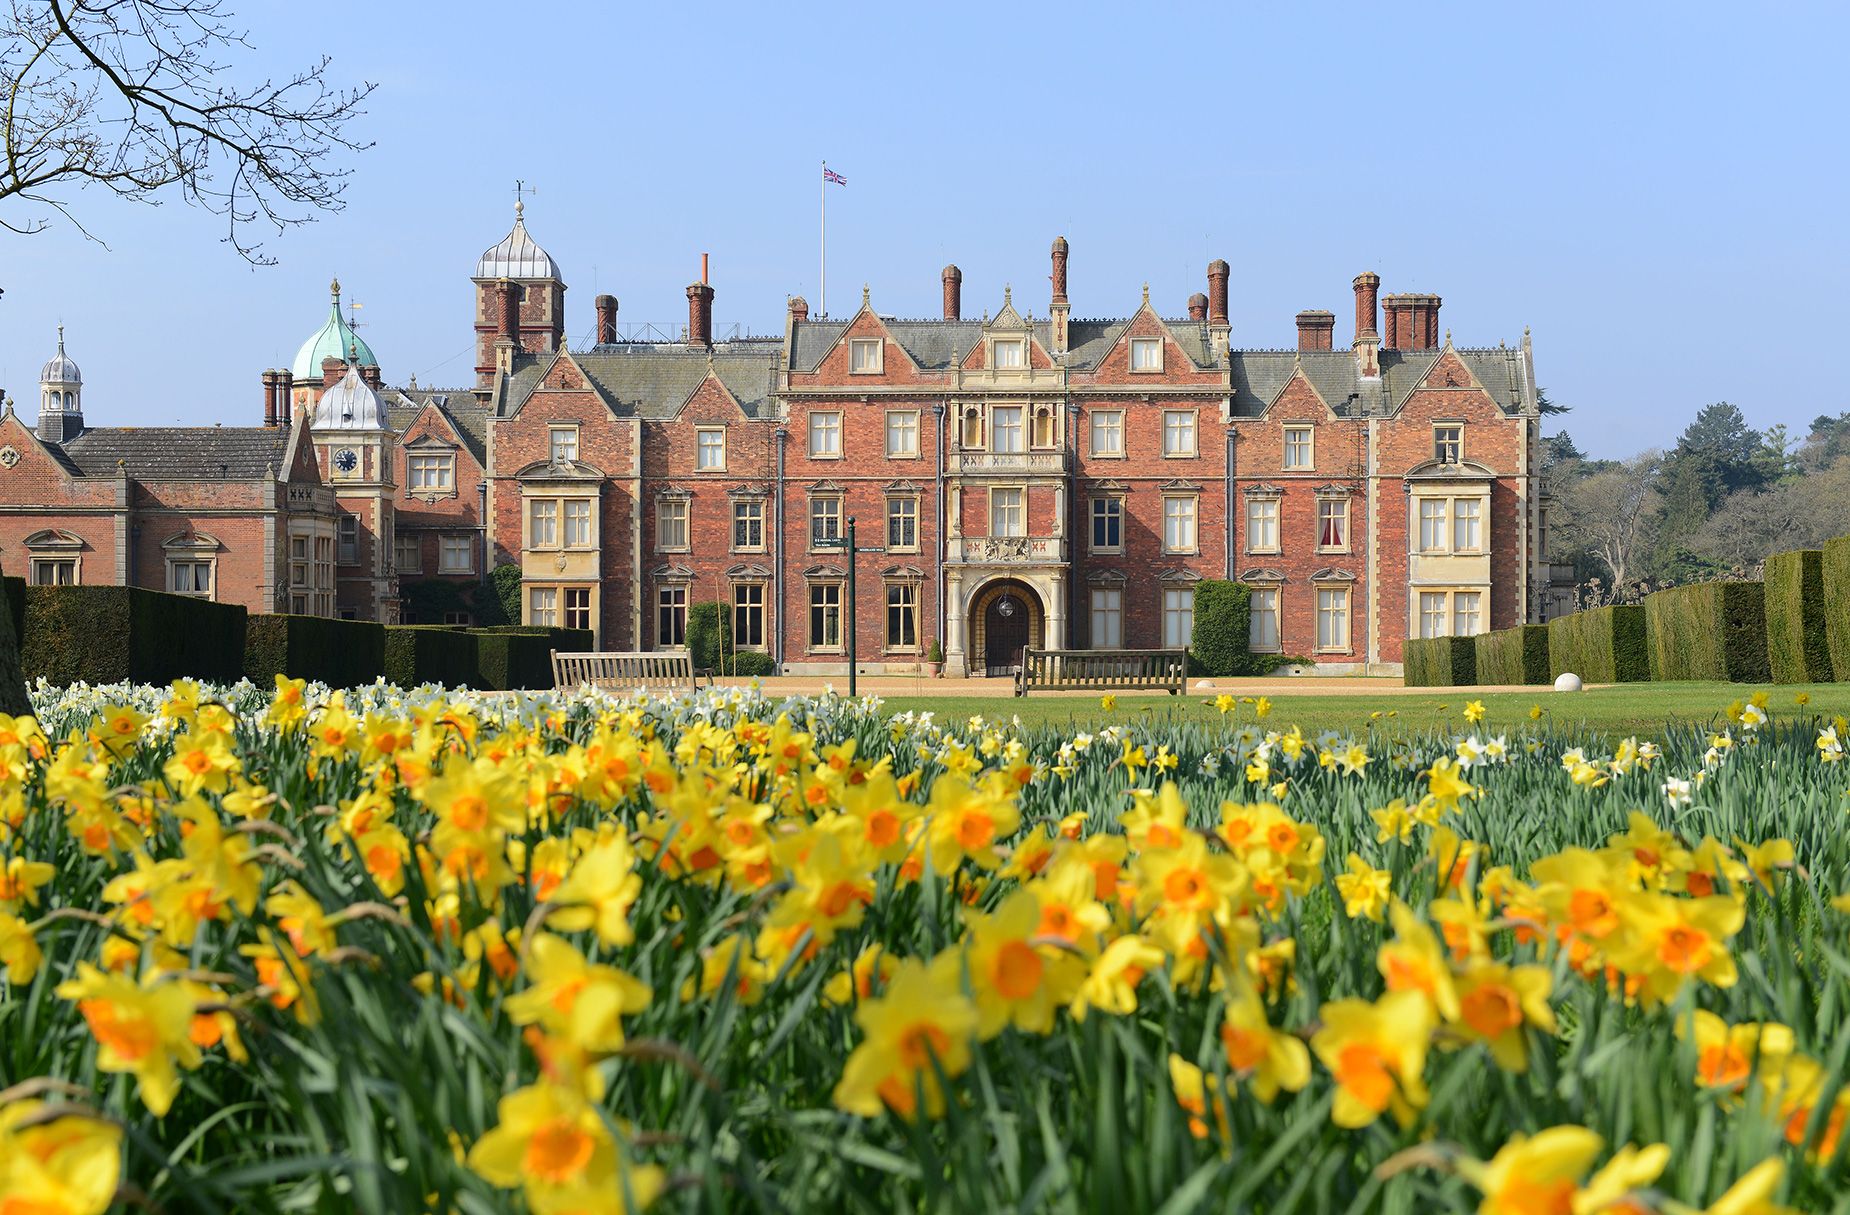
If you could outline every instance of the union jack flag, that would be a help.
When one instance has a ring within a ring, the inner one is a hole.
[[[824,165],[824,182],[844,185],[846,185],[846,177]]]

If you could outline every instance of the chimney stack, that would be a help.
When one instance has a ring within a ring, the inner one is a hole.
[[[383,386],[380,368],[375,364],[364,364],[359,369],[360,376],[363,382],[376,392],[381,391]]]
[[[1332,347],[1334,317],[1332,313],[1322,310],[1306,310],[1298,313],[1296,319],[1298,340],[1296,348],[1300,351],[1330,351]]]
[[[500,320],[501,324],[500,337],[519,346],[519,314],[521,291],[519,284],[503,278],[498,285],[501,313]]]
[[[1372,271],[1365,271],[1353,279],[1356,330],[1353,345],[1358,364],[1358,375],[1370,379],[1380,377],[1379,355],[1380,336],[1376,328],[1376,314],[1380,277]]]
[[[264,427],[275,427],[278,423],[276,408],[276,388],[277,372],[273,370],[264,370],[261,376],[264,398]]]
[[[292,425],[292,403],[293,377],[291,369],[283,368],[276,371],[275,388],[275,412],[278,424],[286,427]]]
[[[1424,350],[1435,349],[1439,344],[1438,314],[1442,297],[1428,294],[1402,293],[1387,296],[1382,300],[1386,318],[1386,334],[1383,344],[1384,349]]]
[[[960,269],[953,264],[945,266],[942,272],[943,298],[943,320],[959,320],[961,316],[961,287],[962,275]]]
[[[1382,300],[1384,326],[1382,347],[1388,350],[1398,350],[1403,348],[1403,343],[1410,334],[1404,331],[1403,318],[1402,295],[1390,294]]]
[[[1052,289],[1051,301],[1055,305],[1068,304],[1068,270],[1069,248],[1067,240],[1062,236],[1057,236],[1053,242],[1051,251],[1052,271],[1051,275]]]
[[[687,341],[690,346],[711,348],[712,344],[712,302],[715,290],[708,284],[708,254],[702,253],[701,280],[687,288],[689,315]]]
[[[1224,259],[1216,259],[1208,265],[1209,292],[1208,299],[1209,323],[1214,326],[1229,327],[1228,311],[1230,266]]]
[[[1209,312],[1209,303],[1208,298],[1205,294],[1197,292],[1189,297],[1187,306],[1189,319],[1198,322],[1206,322]]]
[[[618,300],[613,295],[601,294],[596,297],[594,302],[597,320],[597,344],[602,345],[614,344],[618,341],[617,326]]]
[[[323,389],[330,389],[344,377],[347,369],[346,363],[339,359],[330,356],[323,359],[321,364]]]

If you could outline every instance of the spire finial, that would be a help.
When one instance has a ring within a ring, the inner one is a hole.
[[[61,356],[65,353],[64,348],[64,326],[60,323],[57,328],[58,330],[58,352]]]
[[[870,288],[868,283],[864,282],[863,287],[863,297],[862,305],[865,309],[870,306]]]
[[[1142,291],[1142,302],[1146,307],[1149,302],[1149,285],[1147,281],[1143,284]]]
[[[1452,332],[1449,326],[1445,333],[1445,346],[1448,348],[1452,346]]]
[[[1005,307],[1010,306],[1012,295],[1012,284],[1005,284]]]
[[[331,295],[334,302],[338,303],[341,293],[341,286],[337,276],[331,280],[330,287]]]

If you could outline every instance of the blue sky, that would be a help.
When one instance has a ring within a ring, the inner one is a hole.
[[[828,199],[830,310],[850,309],[866,281],[881,312],[935,316],[943,264],[963,267],[966,313],[999,307],[1005,283],[1040,315],[1047,309],[1047,246],[1057,233],[1070,239],[1075,314],[1119,316],[1135,306],[1144,282],[1163,311],[1179,315],[1216,255],[1232,263],[1232,330],[1237,346],[1288,347],[1299,308],[1335,311],[1339,344],[1350,340],[1353,275],[1374,268],[1388,291],[1436,291],[1459,344],[1515,343],[1532,326],[1539,376],[1581,446],[1605,456],[1668,443],[1703,403],[1727,398],[1760,427],[1850,408],[1842,367],[1850,198],[1844,6],[1296,6],[443,4],[345,2],[284,6],[241,0],[257,51],[244,76],[332,53],[336,78],[377,80],[345,211],[268,241],[279,266],[249,269],[221,239],[222,220],[178,204],[142,208],[98,193],[72,200],[105,249],[63,224],[33,239],[0,234],[0,382],[29,416],[59,320],[84,371],[90,424],[256,423],[262,369],[285,364],[325,316],[327,279],[338,273],[391,382],[470,383],[470,268],[510,225],[514,178],[535,182],[528,227],[565,270],[570,334],[591,332],[593,295],[617,294],[625,321],[680,322],[702,251],[712,253],[717,322],[776,332],[789,294],[816,299],[820,161],[849,177]]]

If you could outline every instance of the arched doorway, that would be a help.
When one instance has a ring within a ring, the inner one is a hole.
[[[1016,579],[1004,579],[985,585],[971,602],[969,628],[972,674],[1007,676],[1019,668],[1023,646],[1041,647],[1045,645],[1045,615],[1039,595],[1028,585]]]

